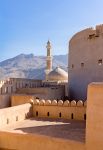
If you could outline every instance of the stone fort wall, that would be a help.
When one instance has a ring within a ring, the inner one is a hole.
[[[72,99],[87,99],[87,87],[89,83],[94,82],[99,82],[103,81],[103,25],[98,25],[100,26],[96,26],[96,28],[89,28],[75,34],[72,38],[69,43],[69,84],[68,82],[70,97]]]
[[[32,117],[32,105],[29,103],[21,105],[13,107],[12,107],[1,109],[0,110],[0,128],[1,128],[7,125],[14,124],[19,121],[21,121],[28,118]]]
[[[44,148],[51,150],[51,149],[58,150],[58,149],[63,150],[63,149],[68,150],[91,150],[89,149],[98,150],[102,150],[103,148],[103,110],[102,112],[103,106],[103,83],[94,83],[90,84],[88,89],[87,106],[87,112],[86,131],[86,143],[83,143],[79,142],[60,139],[57,139],[45,136],[28,134],[19,134],[15,133],[5,132],[0,131],[0,148],[11,149],[15,149],[15,148],[23,150],[23,149],[28,150],[29,148],[34,149],[34,146],[36,150],[46,149]],[[48,106],[49,110],[51,106],[52,107],[56,107],[55,106],[59,108],[60,107],[75,107],[75,109],[80,107],[84,107],[86,106],[86,102],[78,101],[79,102],[74,101],[68,102],[70,101],[65,101],[64,103],[61,101],[55,101],[55,100],[51,102],[50,100],[44,101],[46,100],[40,100],[42,101],[36,100],[31,100],[32,106],[35,107],[43,107]],[[31,107],[31,105],[29,104],[24,104],[23,106]],[[20,108],[20,106],[16,106],[11,109]],[[14,112],[16,113],[16,111],[12,111],[12,116]],[[36,113],[34,110],[34,115],[35,117]],[[23,109],[21,104],[21,111]],[[30,141],[30,144],[28,144],[28,141]],[[3,115],[1,114],[0,114],[1,117]],[[1,109],[0,111],[1,113]]]
[[[0,148],[11,149],[15,149],[15,148],[23,150],[25,149],[26,150],[30,149],[33,150],[34,148],[38,150],[41,149],[45,149],[45,148],[50,150],[54,149],[55,150],[61,149],[60,150],[66,149],[64,150],[76,150],[74,149],[81,150],[85,150],[85,143],[74,141],[56,138],[49,137],[42,135],[33,135],[29,133],[24,134],[20,133],[6,132],[2,131],[2,128],[9,125],[14,124],[25,119],[33,117],[42,117],[61,118],[79,120],[85,120],[84,114],[85,116],[86,112],[86,102],[82,102],[81,100],[77,102],[75,101],[68,101],[68,100],[64,102],[61,100],[58,101],[58,102],[55,100],[52,101],[48,100],[40,100],[34,99],[36,100],[30,99],[29,98],[30,103],[28,103],[12,107],[3,109],[0,110],[0,129],[1,127],[0,136]],[[28,140],[29,142],[31,144],[28,144]]]
[[[41,87],[42,85],[42,80],[25,79],[22,78],[11,78],[4,80],[0,80],[0,108],[4,108],[12,106],[11,105],[11,94],[12,94],[16,93],[19,89],[26,88],[32,88],[36,87],[34,88]]]
[[[5,148],[3,149],[17,150],[15,149],[20,150],[42,150],[40,149],[46,150],[44,149],[49,150],[86,150],[85,148],[85,144],[81,142],[74,141],[57,138],[56,138],[40,135],[29,134],[31,133],[27,134],[16,133],[4,132],[0,131],[0,149]]]
[[[60,99],[57,103],[57,100],[49,101],[51,100],[34,100],[33,111],[33,116],[37,117],[41,117],[56,118],[72,119],[77,120],[86,120],[86,101],[84,102],[80,100],[77,103],[75,100],[71,101],[71,102],[67,100],[64,102],[61,100]]]
[[[35,80],[31,79],[17,78],[11,78],[4,80],[0,80],[0,95],[5,94],[9,94],[14,93],[18,91],[18,89],[24,88],[28,88],[41,87],[42,85],[42,80]]]
[[[28,100],[29,103],[24,104],[20,104],[20,105],[7,108],[1,109],[0,110],[0,126],[2,127],[6,125],[9,125],[28,118],[33,117],[42,117],[47,118],[45,117],[52,118],[62,118],[66,119],[81,120],[86,120],[86,102],[84,102],[80,100],[78,102],[74,101],[74,100],[70,102],[67,99],[64,103],[62,100],[59,100],[57,103],[57,100],[52,100],[54,101],[48,100],[34,100],[27,96],[27,97],[25,96]]]

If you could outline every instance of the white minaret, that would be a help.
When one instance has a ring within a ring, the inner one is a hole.
[[[46,65],[46,71],[45,69],[46,76],[46,80],[48,80],[48,75],[50,71],[51,73],[52,69],[52,61],[51,48],[51,44],[49,40],[47,43],[46,49],[47,47],[47,52]]]

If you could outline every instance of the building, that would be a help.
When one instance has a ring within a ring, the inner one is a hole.
[[[99,25],[95,27],[97,28],[89,28],[79,32],[72,37],[69,43],[69,86],[68,84],[69,88],[70,98],[73,99],[81,99],[86,100],[87,98],[87,87],[89,83],[94,82],[99,82],[103,81],[103,25]]]
[[[9,94],[11,98],[11,107],[7,108],[0,109],[0,149],[13,150],[42,150],[40,149],[56,150],[103,150],[103,90],[103,82],[95,83],[90,83],[88,86],[87,101],[80,100],[76,101],[80,94],[83,96],[84,93],[79,93],[77,96],[76,100],[71,100],[73,101],[67,100],[66,101],[60,100],[42,99],[34,97],[31,93],[35,94],[40,93],[40,88],[51,87],[56,87],[65,84],[66,74],[59,68],[52,70],[52,66],[49,65],[47,73],[45,81],[36,80],[20,79],[11,79],[7,81],[2,81],[1,84],[3,95]],[[70,53],[71,58],[70,59],[70,67],[72,64],[72,69],[76,68],[77,63],[72,63],[73,56],[71,52]],[[94,40],[100,40],[99,37],[102,33],[98,31],[99,35],[95,35],[89,36],[89,38],[94,37]],[[75,74],[71,72],[71,78],[69,79],[70,89],[71,91],[72,80]],[[102,66],[102,59],[98,61],[98,66]],[[75,72],[78,75],[76,71],[80,71],[80,78],[82,78],[82,71],[76,69]],[[81,67],[85,67],[86,60],[82,62]],[[79,89],[79,85],[76,86],[77,83],[75,79],[74,86]],[[78,48],[78,40],[74,42],[74,45],[77,44],[77,50]],[[88,52],[90,52],[90,46],[88,43]],[[77,56],[77,62],[79,62],[79,56]],[[88,29],[89,33],[93,29]],[[76,58],[75,52],[73,57]],[[52,61],[52,59],[48,59],[46,60]],[[34,91],[38,88],[38,92]],[[57,92],[55,88],[56,93],[54,95],[56,96]],[[101,48],[101,41],[100,43],[100,50]],[[83,54],[79,52],[80,56]],[[52,63],[47,61],[50,65]],[[86,80],[83,76],[84,82]],[[81,35],[81,41],[83,37]],[[78,76],[78,80],[81,81]],[[53,93],[51,90],[51,96]],[[5,86],[7,84],[8,88]],[[69,42],[72,44],[72,41]],[[93,46],[91,43],[91,47]],[[98,71],[98,67],[96,68]],[[88,72],[88,66],[87,69]]]
[[[17,99],[17,97],[19,98],[18,103],[18,104],[22,104],[28,102],[28,100],[24,98],[24,99],[22,98],[26,96],[24,95],[30,95],[28,96],[33,97],[35,98],[49,100],[47,99],[54,100],[65,100],[65,99],[68,95],[68,74],[64,70],[59,67],[52,69],[52,61],[51,48],[51,44],[49,40],[47,43],[46,49],[47,48],[46,66],[45,75],[45,80],[37,80],[29,79],[15,78],[11,78],[6,80],[0,81],[0,108],[3,108],[11,106],[12,102],[12,97]]]

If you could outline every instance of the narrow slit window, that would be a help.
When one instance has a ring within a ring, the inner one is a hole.
[[[60,111],[59,116],[61,119],[61,113]]]
[[[38,111],[36,111],[36,116],[38,116]]]
[[[71,117],[71,119],[74,119],[74,116],[72,112]]]
[[[18,116],[16,116],[16,121],[18,121]]]
[[[9,119],[7,117],[7,124],[9,124]]]
[[[47,114],[48,118],[50,115],[49,111]]]
[[[86,120],[86,114],[84,114],[84,120]]]
[[[99,59],[98,61],[98,65],[102,65],[102,59]]]

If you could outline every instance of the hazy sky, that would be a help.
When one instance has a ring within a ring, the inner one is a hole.
[[[71,37],[77,32],[82,29],[89,27],[94,26],[97,24],[102,24],[103,22],[103,0],[0,0],[0,61],[17,55],[21,53],[26,53],[24,54],[32,53],[35,55],[46,55],[46,48],[45,48],[47,40],[49,39],[52,43],[53,50],[53,54],[64,54],[68,53],[68,42]]]

